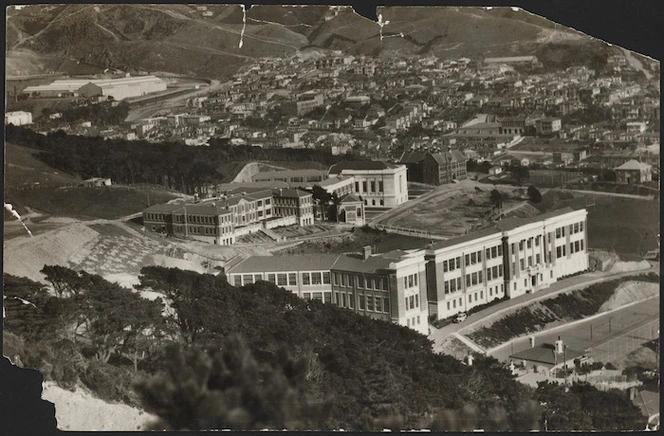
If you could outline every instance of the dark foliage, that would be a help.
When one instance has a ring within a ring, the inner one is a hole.
[[[537,389],[537,396],[540,403],[544,406],[543,425],[550,431],[569,431],[573,430],[596,431],[622,431],[630,429],[639,429],[645,427],[645,419],[641,414],[639,409],[628,400],[627,393],[616,390],[603,392],[586,383],[574,383],[570,388],[556,383],[540,382]]]
[[[530,200],[534,203],[540,203],[542,200],[542,196],[541,192],[534,186],[532,185],[528,187],[527,193]]]
[[[273,149],[250,146],[231,146],[226,139],[211,138],[209,147],[189,147],[179,142],[150,143],[146,141],[132,141],[68,135],[62,131],[41,135],[27,128],[11,125],[6,128],[6,141],[41,150],[36,157],[51,166],[66,173],[79,175],[83,178],[96,177],[110,177],[117,183],[148,183],[168,186],[169,188],[192,194],[196,192],[206,192],[208,184],[221,182],[235,175],[222,173],[229,163],[253,161],[314,161],[328,166],[346,159],[358,159],[352,156],[337,156],[318,150]]]

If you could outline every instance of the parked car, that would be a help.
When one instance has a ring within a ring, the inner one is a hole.
[[[457,323],[460,323],[466,320],[467,316],[467,314],[463,312],[457,315],[454,321]]]

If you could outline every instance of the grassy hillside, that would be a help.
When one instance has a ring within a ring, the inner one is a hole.
[[[5,190],[38,183],[41,185],[68,185],[76,183],[81,179],[61,172],[60,172],[34,157],[35,149],[28,148],[10,143],[6,143],[5,148],[5,163],[4,161],[5,178],[4,182]]]
[[[5,202],[11,203],[19,212],[24,211],[26,206],[39,212],[57,216],[88,219],[102,218],[107,219],[115,219],[141,211],[150,205],[163,203],[176,197],[173,193],[162,191],[144,191],[133,188],[121,187],[89,188],[81,187],[63,187],[59,188],[29,189],[25,190],[5,189]]]
[[[550,22],[521,10],[513,11],[509,8],[420,8],[390,7],[378,9],[385,23],[382,41],[378,24],[355,13],[350,7],[334,10],[325,7],[255,6],[248,10],[242,49],[238,47],[243,25],[244,13],[239,5],[208,5],[212,17],[205,17],[194,6],[180,5],[70,5],[56,8],[32,7],[13,13],[10,19],[8,70],[18,74],[20,70],[46,68],[46,57],[56,55],[62,59],[103,67],[136,68],[151,71],[165,71],[217,79],[231,75],[242,65],[258,57],[290,54],[305,47],[341,50],[358,55],[433,54],[440,57],[528,54],[537,54],[556,67],[587,58],[573,53],[580,51],[578,46],[567,45],[567,41],[578,40],[580,36]],[[601,64],[603,52],[584,49],[592,65]],[[546,48],[538,48],[534,43],[550,42]]]

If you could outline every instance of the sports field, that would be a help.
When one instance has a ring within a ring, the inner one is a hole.
[[[536,336],[536,344],[547,343],[553,344],[559,335],[568,349],[582,351],[588,350],[591,357],[596,361],[600,361],[604,363],[611,362],[620,367],[627,355],[640,347],[647,342],[658,336],[659,304],[659,296],[622,309],[606,314],[596,318],[564,327]],[[528,336],[510,342],[490,354],[501,361],[508,361],[511,354],[518,352],[530,346]]]

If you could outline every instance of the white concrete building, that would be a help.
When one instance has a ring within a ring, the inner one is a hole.
[[[457,238],[430,245],[426,248],[427,266],[428,295],[430,310],[438,319],[449,317],[461,312],[465,312],[478,305],[488,303],[497,298],[507,297],[511,298],[545,289],[563,277],[588,269],[586,209],[574,210],[566,208],[529,218],[509,218],[496,223],[494,227]]]
[[[350,176],[354,178],[353,193],[359,196],[367,207],[393,208],[408,201],[407,170],[406,165],[395,165],[379,161],[351,161],[334,164],[329,171],[330,178],[337,175]]]

